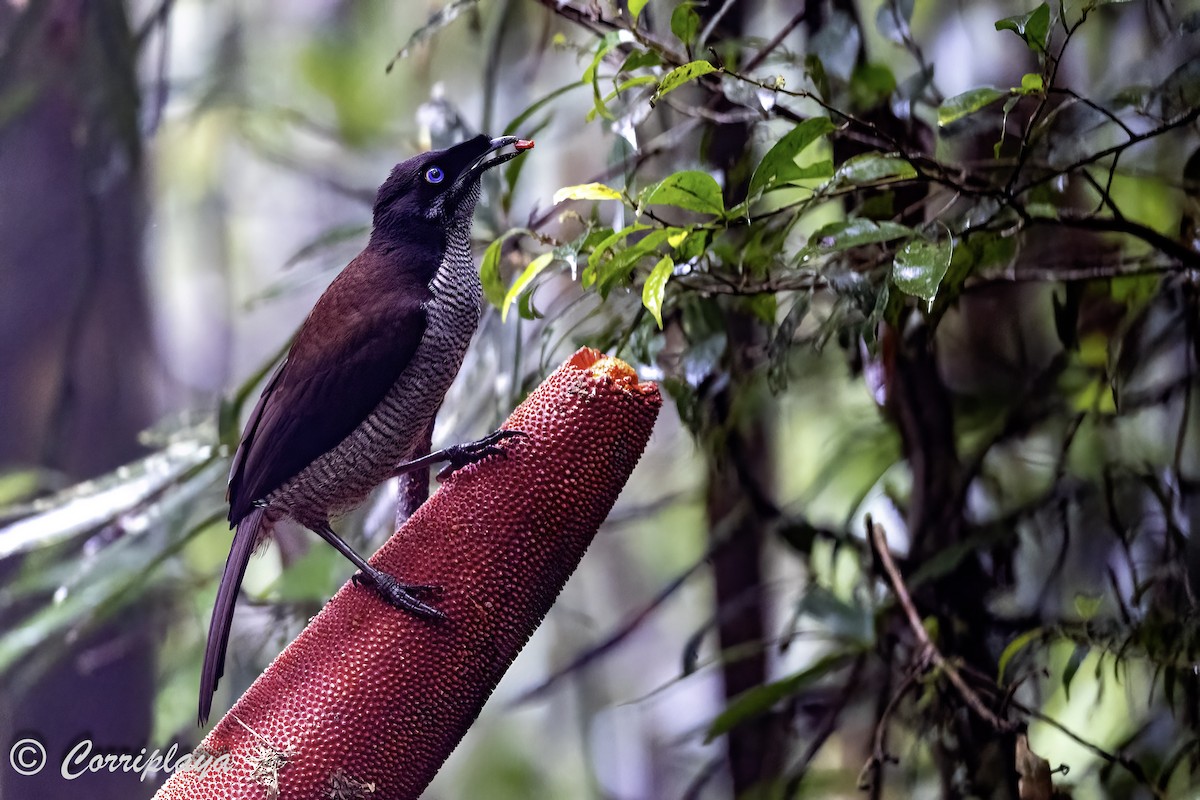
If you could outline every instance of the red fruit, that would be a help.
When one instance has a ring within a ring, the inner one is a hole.
[[[542,620],[613,505],[645,447],[662,401],[656,385],[639,383],[629,366],[585,347],[558,369],[513,413],[504,427],[529,435],[504,441],[505,457],[492,457],[457,471],[371,559],[371,563],[409,583],[442,587],[434,603],[448,618],[441,622],[427,622],[388,606],[369,589],[347,583],[291,645],[287,647],[200,744],[194,756],[220,759],[204,769],[178,769],[155,797],[166,799],[262,798],[399,800],[418,797],[478,714],[499,679]]]

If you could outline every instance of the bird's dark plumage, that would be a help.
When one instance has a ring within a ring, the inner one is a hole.
[[[493,140],[480,136],[448,149],[422,154],[397,165],[380,188],[373,210],[374,224],[369,244],[329,286],[300,328],[286,358],[269,381],[250,416],[233,462],[229,482],[230,521],[236,530],[215,603],[201,678],[200,722],[206,721],[224,660],[236,598],[250,555],[275,522],[287,516],[319,533],[363,571],[364,579],[394,605],[428,616],[439,613],[410,594],[414,589],[376,570],[331,531],[329,519],[357,505],[404,462],[425,454],[429,429],[478,323],[481,288],[469,247],[470,226],[482,172],[534,145],[511,136]],[[517,151],[497,154],[511,144]]]

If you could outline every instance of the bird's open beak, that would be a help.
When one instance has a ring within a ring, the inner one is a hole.
[[[534,141],[523,139],[513,136],[507,136],[492,139],[489,148],[471,168],[470,171],[477,174],[511,160],[525,151],[534,148]],[[506,149],[511,145],[512,150]]]

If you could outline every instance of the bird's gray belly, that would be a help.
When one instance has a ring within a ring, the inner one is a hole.
[[[421,455],[417,450],[459,369],[478,322],[481,293],[467,282],[441,288],[435,278],[435,297],[427,306],[429,325],[412,359],[384,399],[366,419],[334,449],[323,454],[267,498],[267,505],[279,508],[305,526],[313,529],[362,503],[375,488],[390,477],[398,465]]]

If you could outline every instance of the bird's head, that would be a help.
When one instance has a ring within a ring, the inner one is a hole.
[[[480,180],[484,171],[512,159],[534,145],[533,141],[510,136],[492,139],[482,134],[450,148],[423,153],[396,165],[379,190],[374,207],[375,228],[398,226],[419,222],[445,225],[457,222],[469,222],[480,193]]]

